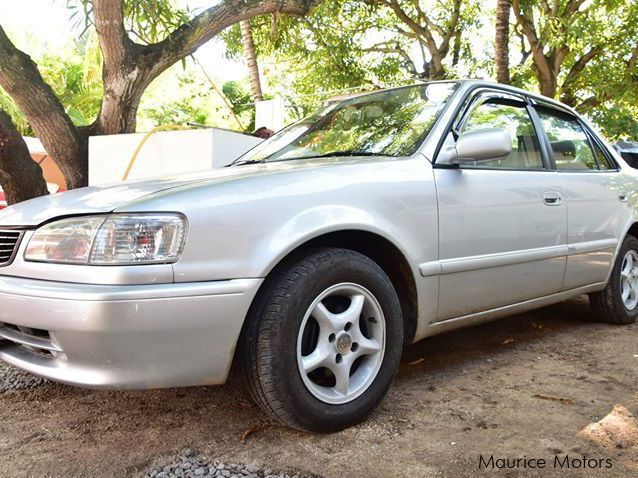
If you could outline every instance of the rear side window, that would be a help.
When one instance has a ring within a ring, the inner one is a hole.
[[[552,156],[558,170],[573,171],[599,170],[598,156],[604,162],[602,169],[612,169],[601,150],[597,145],[593,147],[587,134],[579,121],[575,117],[553,110],[540,107],[537,111],[543,127],[550,141],[552,152]],[[599,151],[594,151],[594,147]]]

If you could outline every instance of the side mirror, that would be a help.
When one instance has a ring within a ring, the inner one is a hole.
[[[505,129],[483,129],[467,132],[460,135],[455,145],[441,151],[437,160],[437,164],[460,164],[478,161],[483,161],[496,159],[504,157],[510,154],[512,150],[512,139],[510,134]]]

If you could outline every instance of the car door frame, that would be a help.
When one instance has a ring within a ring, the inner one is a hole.
[[[438,142],[432,164],[433,169],[465,169],[474,171],[483,170],[498,172],[513,171],[535,174],[557,174],[550,161],[550,152],[542,137],[543,131],[540,127],[540,121],[533,108],[535,100],[522,92],[509,89],[482,85],[478,85],[467,90],[457,104]],[[496,168],[487,166],[473,165],[470,168],[456,165],[438,164],[436,161],[450,133],[458,138],[460,128],[467,119],[469,113],[478,99],[487,94],[492,94],[519,102],[525,109],[532,123],[538,143],[543,169],[517,168]],[[563,266],[561,275],[556,277],[557,282],[562,280],[567,253],[566,234],[567,218],[565,213],[564,231],[565,235],[565,244],[561,244],[551,247],[551,254],[547,251],[522,249],[520,256],[520,263],[525,263],[524,259],[531,261],[536,257],[543,259],[555,259],[561,261]],[[436,264],[420,264],[421,275],[430,274],[436,274],[440,277],[449,273],[455,267],[454,260],[444,259],[440,257]],[[473,270],[490,269],[504,264],[509,265],[506,256],[508,252],[494,254],[492,258],[489,254],[483,257],[477,257],[476,264],[472,264]],[[485,314],[497,309],[516,306],[518,303],[508,303],[501,306],[473,312],[467,315],[439,316],[436,320],[436,325],[460,319],[467,319]],[[562,186],[557,176],[557,182],[562,192]],[[511,251],[512,257],[516,256],[516,251]],[[439,287],[439,295],[443,291]],[[439,241],[444,240],[439,236]]]

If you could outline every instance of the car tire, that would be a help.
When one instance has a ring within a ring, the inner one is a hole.
[[[604,290],[590,295],[590,303],[595,314],[600,321],[613,324],[626,325],[634,323],[638,316],[638,239],[630,235],[624,240],[618,254],[608,283]]]
[[[335,432],[361,422],[384,398],[396,374],[403,347],[403,321],[399,300],[391,282],[383,270],[365,255],[347,249],[327,248],[314,251],[276,272],[266,280],[249,313],[244,338],[244,363],[250,391],[254,400],[270,417],[290,427],[313,432]]]

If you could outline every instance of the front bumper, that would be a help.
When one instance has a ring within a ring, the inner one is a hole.
[[[0,276],[0,359],[35,374],[64,383],[92,388],[155,388],[223,383],[226,379],[245,316],[263,279],[243,279],[207,282],[147,285],[87,285]]]

